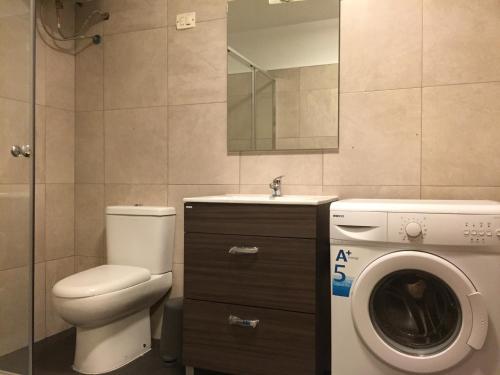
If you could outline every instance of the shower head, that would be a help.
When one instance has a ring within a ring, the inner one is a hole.
[[[92,20],[97,20],[94,24],[98,22],[109,20],[110,16],[110,13],[96,9],[92,10],[86,18],[78,30],[71,35],[66,35],[62,29],[62,16],[61,12],[64,8],[64,0],[54,0],[57,23],[57,35],[55,35],[54,31],[45,24],[43,17],[43,9],[44,3],[48,0],[42,0],[41,5],[42,9],[40,18],[42,25],[47,33],[55,40],[60,41],[64,41],[86,39],[91,39],[94,44],[99,44],[102,39],[101,35],[96,34],[94,35],[86,35],[85,32]],[[81,8],[84,4],[93,2],[96,0],[79,0],[74,3]]]

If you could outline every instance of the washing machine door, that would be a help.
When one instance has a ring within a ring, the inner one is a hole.
[[[425,252],[409,251],[398,251],[379,258],[366,267],[355,282],[352,295],[352,316],[358,334],[368,348],[377,356],[388,364],[405,371],[416,373],[430,373],[445,370],[460,362],[472,350],[480,350],[484,343],[488,328],[488,316],[483,298],[463,272],[451,263],[437,256]]]

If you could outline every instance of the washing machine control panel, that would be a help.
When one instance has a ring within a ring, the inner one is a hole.
[[[439,214],[405,213],[388,213],[388,238],[389,242],[432,244],[441,245],[464,245],[468,246],[473,245],[483,246],[500,245],[500,216],[496,215],[473,215]]]

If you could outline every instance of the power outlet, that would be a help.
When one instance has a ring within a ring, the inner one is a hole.
[[[186,13],[178,14],[176,18],[176,26],[177,30],[180,30],[194,28],[196,25],[196,13],[194,12],[189,12],[191,13]]]

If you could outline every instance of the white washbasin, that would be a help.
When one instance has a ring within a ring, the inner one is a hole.
[[[261,194],[229,194],[225,195],[210,196],[198,197],[184,198],[184,202],[216,203],[256,204],[277,204],[300,205],[318,205],[338,200],[338,197],[334,196],[320,196],[298,195],[284,195],[280,197],[271,197],[271,195]]]

